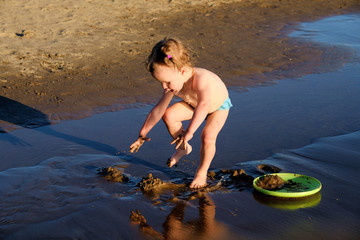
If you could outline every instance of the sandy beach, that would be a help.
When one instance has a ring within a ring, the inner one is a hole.
[[[360,219],[360,185],[358,180],[360,133],[359,91],[360,59],[360,2],[355,0],[258,0],[186,1],[164,0],[118,1],[21,0],[17,1],[0,1],[0,87],[0,240],[37,239],[291,239],[358,239]],[[166,160],[174,150],[169,144],[171,139],[161,121],[149,134],[151,141],[143,145],[137,154],[129,154],[129,148],[146,116],[162,90],[146,71],[143,63],[154,43],[166,36],[176,36],[189,44],[196,65],[210,69],[219,75],[227,85],[233,105],[228,120],[218,138],[216,155],[210,168],[207,187],[198,191],[187,188],[199,163],[200,131],[196,132],[192,142],[193,152],[182,160],[177,168],[167,168]],[[271,172],[299,173],[314,177],[322,183],[322,191],[310,197],[290,200],[270,197],[253,190],[252,179]]]
[[[186,1],[153,0],[135,1],[55,1],[3,1],[0,12],[2,21],[0,35],[0,75],[1,96],[38,110],[46,115],[51,123],[59,120],[81,118],[96,113],[124,108],[124,104],[152,102],[159,92],[158,85],[145,70],[143,64],[153,44],[166,36],[175,36],[186,42],[193,51],[193,58],[197,65],[211,69],[223,78],[228,86],[245,87],[271,83],[275,79],[327,70],[323,67],[334,68],[331,64],[334,59],[347,58],[346,53],[337,49],[325,49],[310,43],[297,42],[288,38],[286,34],[301,21],[309,21],[332,15],[355,11],[360,7],[357,0],[283,1],[279,0],[227,1],[212,1],[208,0]],[[7,131],[11,127],[3,125],[3,131]]]

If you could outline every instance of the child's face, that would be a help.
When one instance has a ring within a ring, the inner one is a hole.
[[[183,87],[184,83],[184,72],[180,71],[176,68],[173,68],[162,65],[157,65],[155,68],[154,73],[153,71],[152,76],[162,84],[162,86],[165,90],[169,90],[175,93],[179,92]]]

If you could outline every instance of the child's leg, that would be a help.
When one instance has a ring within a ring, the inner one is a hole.
[[[183,101],[176,103],[167,109],[163,117],[163,120],[165,123],[169,132],[173,139],[177,137],[182,133],[183,129],[182,121],[189,120],[192,118],[194,110],[186,103]],[[189,145],[187,149],[185,150],[180,147],[178,149],[171,157],[169,160],[169,167],[171,167],[177,163],[182,157],[188,154],[192,151],[192,147]]]
[[[206,124],[202,132],[201,137],[202,145],[201,143],[200,158],[200,163],[193,181],[190,185],[190,188],[201,188],[207,184],[207,172],[209,168],[216,151],[216,141],[218,134],[224,125],[226,121],[228,114],[229,110],[221,110],[215,112],[208,116]]]

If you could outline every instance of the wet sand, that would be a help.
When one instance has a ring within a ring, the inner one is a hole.
[[[124,108],[124,104],[152,102],[159,92],[159,88],[143,67],[143,63],[154,43],[166,36],[175,36],[186,42],[193,49],[195,62],[199,66],[211,69],[223,78],[227,85],[245,88],[251,86],[268,84],[277,79],[324,71],[328,68],[336,68],[333,60],[341,58],[345,61],[349,57],[347,53],[336,48],[330,49],[321,47],[315,44],[299,42],[285,35],[301,21],[315,20],[326,16],[359,10],[359,2],[355,0],[308,0],[298,1],[264,0],[242,1],[231,0],[216,1],[202,0],[185,2],[161,0],[142,1],[134,3],[119,1],[98,1],[74,2],[69,0],[48,2],[19,0],[2,3],[1,14],[3,20],[0,36],[0,75],[1,96],[23,104],[35,109],[43,113],[52,124],[60,120],[81,118],[105,111],[112,111]],[[11,122],[11,112],[2,110],[1,124],[4,132],[12,129],[3,122]],[[37,122],[33,127],[45,123]]]
[[[161,124],[151,132],[151,141],[142,147],[136,155],[129,154],[128,149],[131,137],[137,130],[138,119],[144,118],[151,106],[100,114],[80,120],[64,121],[58,124],[31,129],[22,129],[0,135],[2,157],[0,176],[0,192],[3,198],[0,204],[2,211],[0,217],[0,237],[7,239],[42,238],[127,239],[161,239],[168,234],[180,234],[180,238],[187,235],[192,228],[192,236],[205,236],[209,232],[214,239],[278,239],[301,238],[316,239],[336,237],[346,239],[356,239],[359,234],[358,226],[360,222],[358,201],[360,197],[358,178],[360,133],[360,116],[357,110],[360,103],[356,101],[360,87],[357,77],[360,70],[359,64],[338,71],[282,81],[276,85],[252,89],[247,92],[231,92],[234,105],[228,123],[219,137],[217,154],[211,167],[212,172],[230,169],[242,169],[251,176],[256,177],[272,170],[305,174],[319,179],[323,185],[321,192],[309,198],[293,201],[273,199],[257,193],[245,182],[230,182],[226,175],[219,187],[199,195],[184,186],[191,181],[198,158],[199,141],[193,141],[194,153],[184,159],[175,170],[166,167],[166,158],[172,153],[165,127]],[[150,173],[164,182],[173,184],[164,190],[147,193],[141,191],[138,183]],[[128,177],[130,181],[122,183],[110,180],[99,174],[99,169],[112,165]],[[130,217],[137,209],[144,218],[137,221]],[[208,181],[213,187],[219,183],[219,178]],[[332,94],[340,87],[346,94]],[[308,97],[306,103],[294,105],[304,99],[304,94]],[[203,228],[212,224],[217,227]]]
[[[309,198],[290,202],[265,197],[256,193],[246,181],[232,182],[230,174],[224,174],[222,179],[209,179],[210,188],[203,192],[190,191],[186,186],[192,178],[198,159],[199,141],[193,141],[194,151],[182,161],[177,169],[167,169],[166,160],[173,150],[168,144],[170,139],[162,122],[151,131],[152,140],[141,148],[136,155],[129,154],[128,148],[152,104],[144,104],[126,105],[124,110],[104,113],[78,120],[62,121],[55,125],[49,125],[53,120],[45,113],[6,96],[2,100],[21,110],[14,115],[2,119],[24,128],[0,134],[0,149],[2,153],[0,168],[0,192],[3,199],[0,204],[0,238],[10,239],[39,238],[119,239],[161,239],[166,238],[185,239],[189,237],[221,239],[286,239],[293,238],[326,239],[334,238],[355,239],[360,235],[358,228],[360,221],[358,202],[360,198],[359,185],[357,179],[359,163],[360,126],[359,97],[360,86],[358,80],[360,73],[358,52],[343,44],[335,46],[295,39],[303,46],[315,46],[329,53],[329,58],[322,60],[315,58],[316,68],[308,72],[293,73],[297,78],[285,79],[289,70],[271,74],[272,85],[266,87],[267,81],[261,82],[264,87],[246,88],[253,85],[231,85],[233,78],[229,75],[230,94],[234,104],[228,121],[219,137],[217,154],[212,165],[212,171],[226,173],[230,169],[242,169],[250,176],[255,177],[274,170],[301,173],[318,178],[324,184],[321,192]],[[163,182],[170,183],[160,191],[144,193],[137,184],[150,173]],[[115,167],[130,180],[125,182],[114,182],[98,173],[101,169],[110,166]],[[315,35],[319,32],[329,38],[321,26],[314,30],[309,29],[299,30],[302,35]],[[30,117],[19,115],[22,111],[30,113]],[[345,37],[353,36],[358,43],[357,34],[351,33]],[[351,21],[356,18],[350,18],[341,21]],[[253,78],[239,74],[245,79]],[[274,84],[279,77],[283,79]]]

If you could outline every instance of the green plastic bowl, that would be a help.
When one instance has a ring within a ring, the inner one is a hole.
[[[293,198],[310,196],[320,191],[322,186],[322,184],[315,178],[304,175],[292,173],[275,173],[273,174],[269,174],[258,177],[254,179],[253,184],[254,188],[258,191],[264,194],[277,197]],[[292,184],[285,186],[279,189],[264,189],[257,186],[257,182],[263,177],[268,175],[276,175],[280,177],[285,181],[291,180]]]

